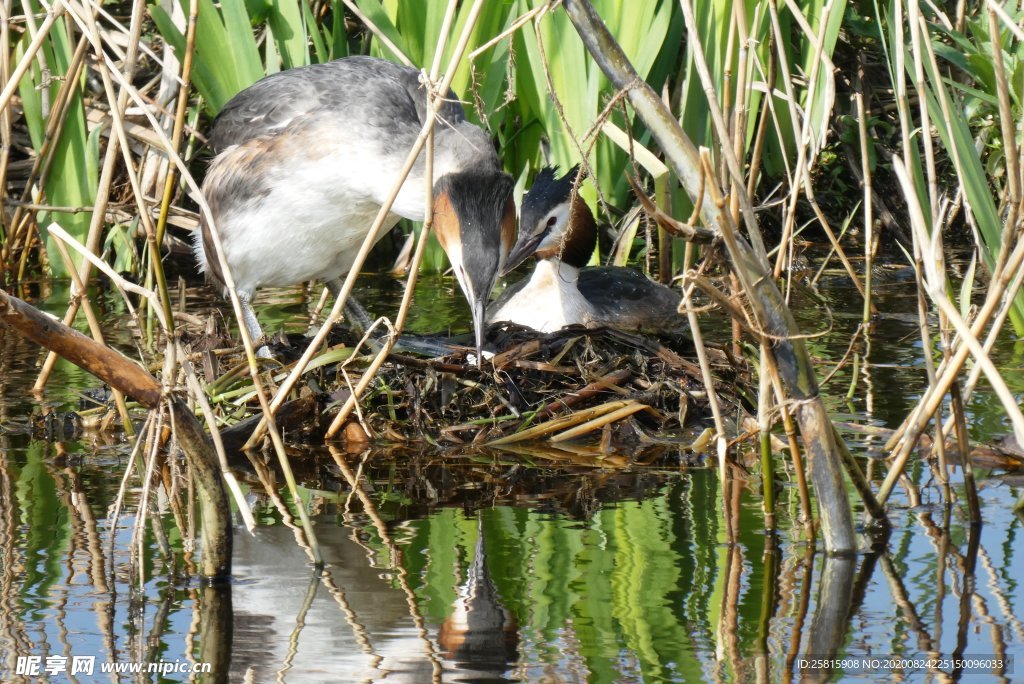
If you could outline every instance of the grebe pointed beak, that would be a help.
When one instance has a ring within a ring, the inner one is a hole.
[[[507,275],[535,252],[538,246],[544,237],[544,233],[539,233],[534,235],[521,235],[518,241],[513,248],[506,259],[506,262],[501,274],[503,276]]]
[[[476,357],[476,364],[477,368],[482,368],[483,356],[483,344],[486,321],[486,297],[482,298],[477,297],[471,305],[472,320],[474,329]]]

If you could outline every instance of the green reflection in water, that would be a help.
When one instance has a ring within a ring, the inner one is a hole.
[[[45,459],[50,449],[45,443],[35,442],[25,452],[25,463],[16,473],[14,491],[18,503],[17,507],[25,535],[23,544],[25,580],[20,590],[27,605],[33,605],[48,594],[50,590],[64,575],[62,564],[66,555],[71,533],[66,510],[60,503],[54,480],[48,471]]]
[[[646,679],[700,679],[704,668],[698,654],[715,646],[714,628],[723,593],[721,565],[730,561],[726,546],[720,543],[721,526],[715,503],[720,494],[715,470],[696,470],[671,479],[655,496],[641,501],[626,501],[607,506],[586,520],[576,520],[534,509],[499,507],[479,511],[480,523],[457,508],[442,509],[426,519],[407,524],[415,531],[404,538],[403,562],[425,618],[436,624],[447,619],[473,559],[479,528],[484,531],[487,569],[504,606],[516,619],[521,637],[519,662],[562,667],[570,653],[579,658],[591,682],[620,681],[626,670]],[[759,594],[742,602],[740,622],[755,631],[762,608]],[[760,577],[761,556],[755,555],[748,570]],[[763,542],[755,537],[743,540],[760,547]]]

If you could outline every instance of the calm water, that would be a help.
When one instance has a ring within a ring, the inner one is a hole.
[[[891,500],[892,535],[883,547],[846,558],[827,558],[804,541],[792,474],[780,463],[779,530],[766,534],[757,479],[739,474],[723,486],[715,467],[599,468],[572,465],[564,452],[532,460],[502,453],[376,450],[358,455],[304,449],[293,457],[327,566],[318,574],[300,543],[294,508],[259,483],[274,474],[259,462],[237,468],[260,524],[254,536],[237,524],[233,586],[219,593],[188,579],[190,559],[177,530],[190,516],[161,491],[148,492],[151,517],[141,538],[132,536],[143,491],[133,476],[116,529],[109,519],[132,448],[126,439],[110,443],[98,435],[63,437],[63,421],[42,421],[46,409],[78,408],[78,391],[95,385],[87,376],[62,363],[44,398],[30,397],[36,352],[0,328],[0,644],[2,681],[186,681],[193,662],[218,665],[203,681],[371,682],[488,681],[559,682],[719,681],[793,681],[815,676],[802,661],[847,657],[846,666],[831,670],[831,680],[1020,681],[1024,664],[1024,539],[1012,505],[1024,481],[1017,475],[980,469],[983,527],[970,529],[962,502],[947,509],[930,467],[917,460],[909,474],[913,497],[901,486]],[[838,420],[895,428],[925,384],[910,289],[898,270],[882,281],[871,360],[851,401],[845,398],[852,370],[842,369],[826,388],[830,408]],[[823,376],[842,358],[859,318],[857,299],[838,279],[826,279],[820,295],[834,311],[830,332],[810,342]],[[984,441],[1007,431],[996,401],[982,384],[971,403],[971,437]],[[411,327],[437,331],[460,299],[420,296]],[[288,329],[303,330],[306,304],[296,293],[272,293],[264,302]],[[1024,344],[1006,339],[996,358],[1019,397],[1024,389]],[[920,660],[957,656],[1007,662],[1001,674],[975,674],[943,662],[929,670]],[[806,332],[828,330],[815,295],[807,291],[797,298]],[[166,674],[102,674],[111,663],[159,663]],[[55,675],[17,677],[18,658],[32,656]],[[885,439],[850,433],[850,444],[861,456]],[[35,293],[50,310],[61,311],[66,292]],[[68,675],[75,657],[93,657],[93,674]],[[130,558],[141,550],[143,576],[135,574]],[[165,480],[186,488],[172,463]],[[877,461],[870,466],[877,485],[886,468]],[[348,481],[358,473],[364,479],[356,495]],[[371,311],[390,305],[364,296]],[[953,490],[961,495],[959,468],[954,470]],[[119,315],[111,298],[108,316]]]

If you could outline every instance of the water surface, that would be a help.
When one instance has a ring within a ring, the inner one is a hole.
[[[129,440],[63,432],[64,422],[43,419],[46,411],[78,409],[80,392],[96,383],[63,362],[45,395],[34,399],[28,390],[36,375],[34,350],[0,328],[0,583],[0,667],[3,681],[39,681],[17,675],[19,657],[37,656],[55,669],[49,681],[112,681],[100,664],[162,663],[166,674],[120,675],[123,681],[185,681],[191,664],[217,660],[206,681],[298,682],[443,681],[790,681],[818,675],[807,664],[847,657],[822,675],[834,680],[1014,681],[1024,646],[1021,519],[1011,511],[1022,481],[1019,475],[979,469],[983,526],[973,529],[966,520],[959,467],[951,472],[955,505],[947,507],[933,469],[917,458],[891,500],[892,536],[872,551],[873,536],[861,536],[862,553],[830,559],[805,540],[791,469],[779,459],[778,530],[766,533],[757,477],[737,468],[723,484],[709,456],[665,457],[653,467],[602,465],[591,457],[525,460],[510,453],[407,448],[350,453],[304,448],[294,456],[305,508],[314,520],[326,567],[314,570],[286,494],[261,482],[282,480],[265,463],[242,463],[237,470],[261,525],[253,536],[236,525],[233,585],[219,594],[221,613],[210,612],[212,591],[192,579],[191,557],[177,529],[191,518],[158,488],[147,493],[130,477],[116,527],[110,518],[131,450]],[[911,290],[899,272],[879,283],[879,318],[855,396],[845,399],[853,367],[843,367],[824,390],[836,420],[892,428],[909,412],[926,382]],[[828,276],[819,293],[799,293],[795,306],[805,331],[826,333],[808,342],[824,376],[844,356],[859,319],[859,303],[841,277]],[[455,333],[468,329],[450,281],[443,289],[427,279],[410,323],[419,332],[438,332],[456,315]],[[296,290],[267,293],[262,302],[285,330],[304,331],[311,297]],[[997,402],[983,383],[970,402],[972,439],[987,441],[1007,430]],[[849,443],[878,484],[886,465],[865,457],[885,439],[848,431]],[[1024,367],[1024,345],[1007,337],[996,353],[1000,368]],[[961,656],[1006,664],[978,675],[941,660]],[[59,314],[67,293],[36,291],[36,300]],[[67,674],[73,657],[95,657],[94,674]],[[363,290],[364,304],[373,311],[398,305],[372,294],[380,287]],[[143,535],[133,534],[143,496],[151,512]],[[113,298],[103,298],[109,321],[124,315]],[[1007,372],[1013,392],[1024,393],[1024,374]],[[172,462],[164,481],[188,487]],[[141,551],[141,574],[129,561]],[[362,479],[358,493],[349,484],[357,473]]]

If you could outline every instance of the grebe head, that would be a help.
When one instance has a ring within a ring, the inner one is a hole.
[[[479,366],[486,318],[486,306],[499,274],[503,269],[514,239],[516,220],[512,193],[514,182],[508,174],[497,172],[460,172],[446,175],[439,179],[434,188],[434,212],[435,232],[448,257],[457,280],[471,309]]]
[[[587,265],[596,245],[597,233],[593,215],[586,203],[573,191],[580,166],[575,166],[560,178],[556,178],[556,168],[546,166],[538,174],[529,192],[524,195],[521,211],[519,239],[509,255],[505,267],[506,274],[532,254],[541,259],[555,258],[578,268]]]

